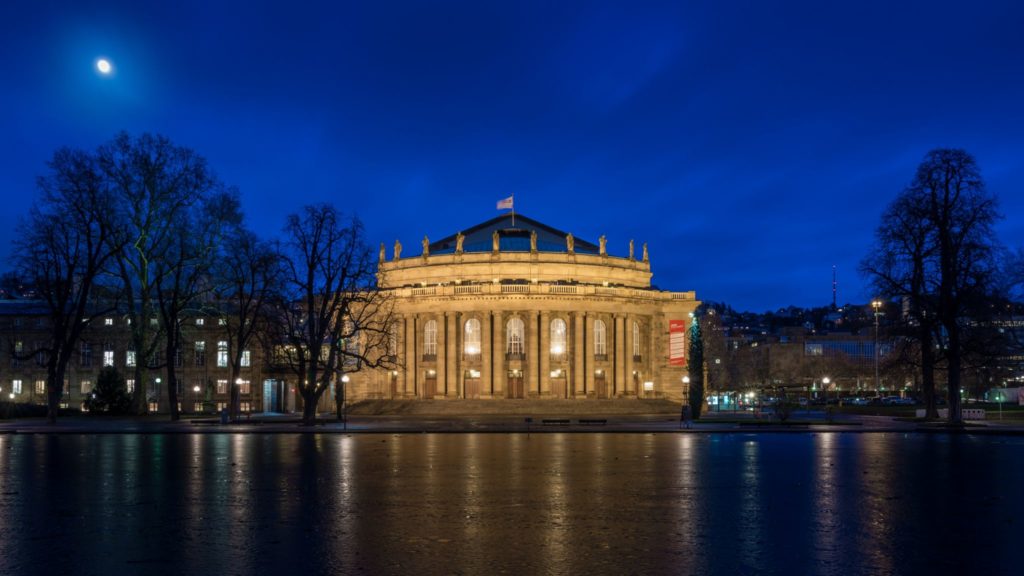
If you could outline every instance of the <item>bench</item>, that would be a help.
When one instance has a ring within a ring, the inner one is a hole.
[[[579,419],[579,424],[586,426],[602,426],[606,425],[607,421],[606,419]]]
[[[570,419],[542,419],[542,425],[547,426],[565,426],[570,424]]]

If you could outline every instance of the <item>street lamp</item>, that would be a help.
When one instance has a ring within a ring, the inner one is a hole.
[[[870,303],[874,311],[874,358],[876,393],[877,395],[880,388],[879,363],[879,351],[878,347],[879,335],[879,318],[883,313],[879,310],[883,307],[883,302],[879,300],[874,300]]]
[[[827,405],[829,385],[831,381],[830,382],[830,377],[826,376],[822,378],[823,390],[824,392],[826,405]]]
[[[689,413],[689,393],[690,379],[688,375],[682,377],[682,401],[680,421],[680,429],[685,425],[689,429],[690,414]]]

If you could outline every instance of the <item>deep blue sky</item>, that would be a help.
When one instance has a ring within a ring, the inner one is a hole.
[[[0,245],[9,246],[13,228],[34,195],[34,181],[55,149],[67,145],[92,149],[121,130],[159,132],[205,156],[224,182],[240,187],[250,224],[265,235],[279,234],[285,214],[307,203],[328,201],[363,218],[371,245],[398,239],[415,252],[424,233],[434,240],[497,215],[495,201],[514,193],[517,211],[591,241],[606,233],[611,253],[624,255],[630,238],[649,243],[655,284],[754,311],[830,303],[832,265],[839,267],[840,303],[871,298],[856,270],[885,206],[909,181],[919,161],[931,147],[962,147],[973,153],[1007,217],[998,227],[1003,241],[1016,248],[1024,241],[1024,2],[703,2],[432,2],[288,3],[177,1],[167,3],[10,0],[0,5],[0,180]],[[113,61],[117,74],[101,78],[93,64],[101,55]]]

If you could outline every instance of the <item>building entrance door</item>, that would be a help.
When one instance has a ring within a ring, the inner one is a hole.
[[[423,399],[432,399],[436,393],[437,387],[437,382],[436,373],[428,373],[424,380],[422,395]]]
[[[278,392],[277,381],[272,379],[265,379],[263,385],[263,412],[265,413],[278,412]]]
[[[608,385],[603,371],[600,371],[595,374],[595,391],[597,399],[608,399]]]
[[[567,386],[565,376],[555,377],[550,379],[552,396],[556,398],[567,398]]]
[[[479,377],[471,377],[467,376],[464,381],[465,391],[465,399],[480,399],[480,394],[481,383]]]
[[[518,370],[513,370],[508,372],[508,398],[513,399],[520,399],[524,398],[524,384],[522,372]]]

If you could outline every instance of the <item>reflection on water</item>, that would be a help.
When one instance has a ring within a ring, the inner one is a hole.
[[[202,435],[0,436],[0,574],[240,573],[423,574],[474,573],[572,574],[663,573],[686,574],[999,573],[1009,572],[1024,507],[1011,480],[1024,477],[1024,438],[842,433],[759,435],[639,434],[556,434],[405,435]]]

